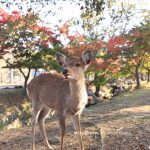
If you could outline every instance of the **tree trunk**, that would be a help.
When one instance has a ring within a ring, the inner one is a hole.
[[[25,77],[24,85],[24,89],[26,89],[28,80],[28,77]]]
[[[100,87],[98,86],[96,86],[95,95],[96,97],[100,97],[99,96]]]
[[[34,69],[34,77],[33,75],[34,79],[37,75],[37,73],[38,69]]]
[[[140,88],[141,86],[140,78],[140,74],[139,70],[140,68],[140,64],[138,64],[136,65],[135,74],[136,84],[136,88]]]
[[[18,68],[20,72],[21,72],[23,76],[25,81],[24,82],[24,89],[26,90],[28,80],[30,75],[31,69],[28,69],[28,71],[27,75],[23,72],[21,68]]]
[[[29,78],[31,69],[29,69],[27,75],[25,76],[24,89],[26,89],[28,80]]]
[[[150,70],[148,70],[147,75],[147,82],[150,82]]]
[[[96,84],[94,84],[96,88],[94,95],[95,94],[98,98],[99,96],[100,87],[98,83],[97,85],[97,81],[99,77],[98,76],[96,72],[94,75],[94,83]]]

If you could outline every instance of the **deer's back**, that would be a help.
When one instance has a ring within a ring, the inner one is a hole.
[[[55,109],[59,109],[59,107],[63,107],[64,106],[66,102],[69,97],[70,90],[69,87],[69,81],[65,79],[63,75],[57,73],[53,74],[49,73],[44,73],[31,80],[31,82],[29,83],[27,88],[29,97],[31,100],[32,101],[38,101],[38,102],[40,106],[40,102],[43,106],[43,104],[48,107],[51,108]]]

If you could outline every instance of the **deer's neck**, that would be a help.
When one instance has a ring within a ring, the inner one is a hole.
[[[85,78],[83,77],[81,80],[70,82],[71,98],[71,101],[76,101],[74,102],[78,103],[83,100],[87,100],[87,95],[85,82]]]
[[[87,103],[87,98],[88,98],[86,90],[85,82],[85,78],[81,78],[83,79],[78,81],[73,81],[69,82],[70,90],[70,98],[68,100],[68,106],[69,106],[67,110],[68,113],[72,115],[79,114],[81,114]]]

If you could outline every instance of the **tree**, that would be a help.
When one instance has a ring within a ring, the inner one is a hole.
[[[149,28],[147,22],[146,24],[142,24],[140,27],[136,27],[134,28],[127,34],[121,35],[124,37],[118,39],[122,41],[122,42],[112,40],[112,42],[110,41],[108,45],[111,50],[112,57],[114,53],[115,56],[116,54],[116,59],[118,59],[120,63],[121,67],[121,71],[124,71],[129,72],[133,75],[134,75],[136,82],[136,86],[138,89],[141,85],[140,78],[140,69],[145,62],[149,56],[150,52],[149,43]]]
[[[41,12],[42,11],[41,8],[42,6],[42,8],[47,5],[52,6],[50,5],[54,6],[52,7],[50,11],[49,9],[47,13],[54,13],[55,11],[53,10],[55,5],[59,4],[59,9],[63,8],[62,7],[62,5],[60,5],[64,2],[63,1],[51,0],[46,0],[40,1],[34,0],[30,1],[30,2],[29,4],[28,0],[12,0],[6,1],[8,0],[3,0],[1,3],[5,6],[9,8],[13,5],[16,5],[20,10],[21,12],[23,9],[22,3],[26,5],[27,7],[27,9],[31,9],[37,13],[37,12]],[[81,10],[84,9],[85,9],[85,14],[92,14],[93,9],[94,10],[98,16],[102,11],[103,11],[105,3],[107,3],[103,0],[75,0],[77,1],[71,0],[65,0],[69,3],[73,3],[80,6]],[[111,2],[111,0],[109,0],[109,5]]]
[[[147,59],[147,57],[148,57],[150,53],[149,40],[147,37],[149,37],[147,33],[148,33],[149,28],[145,27],[148,25],[143,25],[140,27],[138,27],[134,29],[133,28],[131,32],[128,36],[129,39],[132,44],[131,44],[132,46],[126,50],[124,54],[128,57],[127,60],[128,61],[129,61],[134,65],[135,69],[134,73],[137,85],[137,88],[139,88],[141,83],[140,82],[140,70],[139,70]]]
[[[150,33],[150,23],[149,19],[147,19],[143,28],[145,28],[144,32],[142,32],[144,35],[145,40],[145,44],[147,48],[147,49],[146,53],[147,52],[146,56],[142,65],[142,68],[146,70],[147,72],[147,82],[150,82],[150,41],[149,43],[150,39],[149,35]]]
[[[121,31],[116,29],[119,28],[115,26],[117,22],[121,23],[123,19],[124,20],[128,21],[133,14],[131,13],[131,9],[126,8],[122,3],[117,11],[113,9],[114,3],[110,1],[106,2],[97,0],[92,1],[82,0],[86,3],[81,3],[81,8],[82,14],[82,18],[81,22],[72,20],[73,25],[77,24],[82,26],[85,32],[81,34],[77,32],[75,34],[71,34],[70,29],[70,24],[66,23],[59,29],[59,33],[55,34],[56,33],[51,32],[51,37],[49,40],[47,36],[48,35],[46,31],[53,31],[45,27],[44,26],[44,30],[40,31],[38,25],[34,25],[29,29],[34,32],[34,37],[30,38],[28,33],[29,38],[26,38],[30,41],[33,40],[32,44],[36,50],[30,52],[35,55],[32,60],[38,60],[39,62],[34,61],[36,65],[38,64],[47,66],[50,65],[50,68],[46,66],[46,69],[50,69],[52,67],[57,68],[55,61],[53,59],[54,51],[63,49],[63,52],[69,55],[74,55],[78,56],[86,49],[91,49],[94,53],[95,58],[96,56],[96,61],[92,63],[99,69],[92,70],[95,75],[95,81],[100,81],[95,83],[99,83],[103,84],[102,77],[106,79],[110,78],[120,71],[125,65],[127,59],[132,65],[136,58],[135,56],[135,51],[131,50],[137,44],[133,44],[135,39],[132,32],[129,33],[124,36],[117,36],[116,33],[118,34],[125,33],[124,34],[128,31],[125,29],[126,25],[122,25]],[[111,24],[114,30],[108,30],[102,34],[100,33],[99,26],[100,21],[98,20],[103,20],[102,14],[105,9],[109,11],[109,15],[113,17]],[[62,49],[60,45],[61,42],[56,39],[62,39],[62,36],[65,42]],[[39,1],[36,6],[41,4],[45,7],[46,1]],[[28,10],[30,14],[33,9],[31,5],[30,5]],[[108,42],[102,42],[105,37],[109,38]],[[56,5],[55,0],[50,0],[46,2],[54,2],[54,5]],[[45,67],[43,66],[37,66],[37,67],[32,64],[33,68]],[[100,64],[101,60],[103,60],[103,65]],[[31,4],[36,3],[36,1],[32,1]],[[39,18],[36,13],[37,21]],[[48,51],[52,54],[47,55]],[[38,59],[36,59],[40,57],[45,59]],[[4,4],[8,4],[6,0]],[[98,87],[100,84],[95,85]],[[4,46],[8,46],[5,43]],[[141,67],[137,67],[138,70]],[[110,76],[108,78],[108,72]],[[100,66],[105,66],[104,68]],[[139,74],[137,70],[137,75]],[[109,31],[112,32],[109,34]],[[42,39],[42,42],[39,40]],[[22,0],[19,1],[22,2]],[[19,4],[19,2],[16,3]],[[134,56],[134,58],[131,57]],[[52,39],[53,36],[53,41]]]
[[[0,26],[1,30],[0,29],[1,39],[1,44],[0,51],[2,55],[6,54],[7,52],[7,58],[3,57],[3,58],[6,62],[7,65],[4,67],[11,68],[17,68],[21,72],[24,77],[25,81],[24,85],[25,89],[28,81],[31,70],[32,69],[36,69],[43,68],[47,66],[47,62],[46,58],[47,58],[49,54],[51,57],[49,57],[51,60],[56,50],[60,48],[59,43],[60,45],[60,40],[57,40],[56,36],[50,28],[43,26],[39,26],[38,23],[38,16],[30,12],[29,12],[25,15],[21,15],[18,11],[14,11],[10,14],[9,14],[3,10],[2,10],[0,16],[1,14],[1,22]],[[23,71],[24,67],[27,71],[26,73]]]

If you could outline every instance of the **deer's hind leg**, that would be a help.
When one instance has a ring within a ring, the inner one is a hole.
[[[33,104],[33,110],[32,123],[32,150],[35,150],[35,128],[38,121],[38,118],[40,113],[42,109],[43,108],[37,107]]]
[[[41,132],[44,139],[44,143],[45,143],[48,149],[52,150],[53,149],[50,145],[48,141],[47,134],[46,135],[45,125],[44,124],[45,120],[49,114],[50,110],[49,108],[44,107],[41,111],[39,115],[38,120],[39,128]]]

